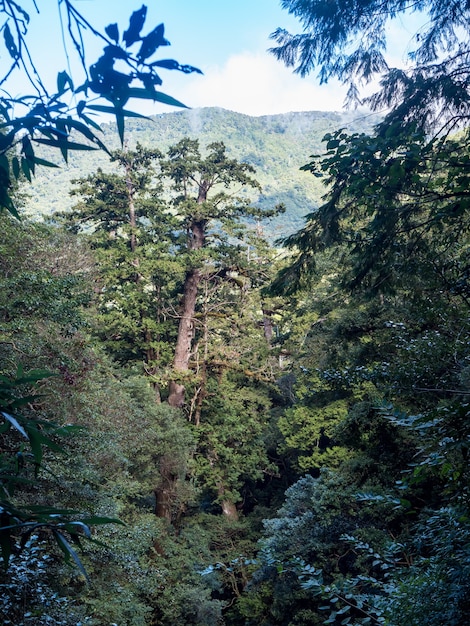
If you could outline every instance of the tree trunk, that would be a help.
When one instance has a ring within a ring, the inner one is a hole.
[[[184,289],[182,305],[182,314],[180,320],[173,364],[173,368],[176,373],[186,373],[189,368],[189,362],[194,334],[194,316],[199,286],[201,281],[202,274],[200,268],[193,268],[187,272],[184,285]],[[168,402],[171,406],[180,407],[184,404],[185,390],[185,386],[182,382],[175,380],[171,380],[169,388],[169,395]],[[190,250],[196,250],[202,248],[204,244],[205,230],[205,223],[201,221],[192,224],[189,246]]]
[[[224,500],[221,504],[222,510],[224,515],[229,519],[236,521],[240,518],[239,517],[238,511],[235,504],[232,502],[228,500]]]
[[[171,523],[172,519],[171,512],[171,490],[167,488],[163,487],[154,490],[156,500],[155,507],[155,515],[160,518],[165,519]]]
[[[270,346],[272,342],[273,332],[273,323],[270,311],[269,311],[263,307],[262,311],[263,313],[263,326],[264,336],[269,346]]]
[[[173,365],[175,372],[187,372],[189,368],[189,361],[194,333],[194,315],[199,284],[201,279],[201,274],[199,269],[192,269],[187,275],[185,280],[183,300],[183,309],[179,325],[178,334]],[[185,386],[180,382],[173,380],[170,383],[170,391],[168,402],[171,406],[180,407],[184,402]]]
[[[221,502],[221,506],[223,514],[229,519],[235,521],[239,520],[239,515],[238,511],[234,502],[226,498],[224,498],[226,489],[225,491],[223,484],[219,484],[218,489],[218,495],[222,498]]]

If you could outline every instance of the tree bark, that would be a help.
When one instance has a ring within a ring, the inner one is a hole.
[[[179,325],[178,334],[173,365],[174,371],[183,373],[188,371],[192,344],[194,333],[194,315],[199,284],[200,284],[201,276],[199,269],[194,269],[188,272],[185,281],[182,309],[183,309]],[[170,391],[168,402],[171,406],[180,407],[184,404],[185,387],[182,383],[175,380],[170,381]]]
[[[226,498],[224,498],[226,489],[225,491],[223,484],[219,484],[218,489],[218,495],[222,498],[221,502],[221,506],[223,514],[229,519],[235,521],[239,520],[239,515],[238,511],[234,502]]]
[[[176,373],[186,373],[189,368],[189,362],[194,334],[194,316],[199,286],[201,281],[202,276],[200,268],[193,268],[187,272],[185,280],[182,304],[182,312],[180,320],[173,364],[173,368]],[[177,380],[171,380],[169,388],[169,395],[168,402],[171,406],[180,407],[184,404],[185,394],[185,385]],[[201,221],[197,221],[192,224],[189,246],[190,250],[196,250],[202,248],[204,244],[205,228],[205,223]]]
[[[223,500],[221,504],[222,510],[224,515],[229,519],[236,521],[239,519],[239,515],[236,506],[233,502],[227,500]]]

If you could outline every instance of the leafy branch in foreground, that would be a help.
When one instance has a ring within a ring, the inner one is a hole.
[[[45,145],[56,149],[67,162],[69,151],[108,150],[99,136],[100,126],[92,117],[98,113],[109,113],[115,116],[121,142],[124,138],[125,117],[141,115],[124,107],[130,99],[149,100],[183,108],[184,104],[155,88],[162,84],[159,69],[176,70],[184,73],[201,72],[195,67],[181,64],[174,60],[151,60],[158,48],[169,45],[164,36],[164,24],[157,25],[147,35],[142,34],[148,9],[144,5],[131,15],[128,27],[120,39],[118,24],[110,24],[105,29],[105,34],[98,32],[68,0],[57,4],[64,9],[62,37],[69,39],[77,52],[86,76],[85,82],[76,89],[71,76],[65,71],[58,72],[56,92],[49,93],[37,69],[26,38],[30,17],[19,3],[4,3],[0,9],[7,19],[2,28],[4,45],[11,60],[10,68],[0,79],[0,86],[8,87],[8,80],[14,71],[19,69],[31,84],[33,92],[14,99],[5,90],[0,99],[0,205],[18,217],[11,194],[14,183],[21,177],[31,180],[37,166],[57,167],[54,163],[38,157],[35,152],[36,145]],[[84,37],[86,32],[105,41],[102,56],[87,68]],[[70,106],[70,97],[75,103],[77,94],[85,95],[76,105]],[[103,98],[108,104],[94,103]],[[135,45],[139,45],[136,53],[130,50]]]
[[[359,134],[348,135],[343,129],[325,135],[326,154],[316,157],[302,169],[324,179],[327,189],[322,206],[307,216],[306,227],[283,242],[297,251],[292,267],[276,281],[276,289],[282,289],[284,284],[291,290],[315,270],[316,255],[323,250],[344,247],[349,252],[343,263],[342,282],[349,289],[359,288],[373,292],[396,292],[400,285],[412,285],[418,272],[429,277],[429,290],[443,288],[456,295],[469,306],[468,265],[469,202],[468,173],[470,165],[468,135],[430,140],[416,132],[399,133],[394,126],[388,132],[375,137]]]
[[[87,574],[72,544],[81,548],[82,539],[97,542],[92,538],[90,526],[112,523],[123,523],[116,519],[83,515],[73,510],[41,505],[25,506],[15,504],[14,498],[16,487],[32,485],[36,482],[42,463],[45,447],[57,453],[63,451],[57,442],[57,438],[69,435],[77,428],[73,426],[60,426],[48,420],[32,417],[20,408],[31,406],[40,396],[34,392],[30,393],[28,388],[53,375],[47,371],[33,370],[26,374],[20,365],[14,377],[0,375],[0,415],[2,419],[0,426],[0,556],[6,569],[12,554],[21,552],[32,537],[42,538],[48,536],[53,538],[64,555],[65,560],[76,564],[83,576],[87,579]],[[26,387],[26,393],[21,392]]]
[[[301,32],[294,34],[283,28],[276,29],[270,36],[276,43],[270,52],[303,77],[318,69],[320,82],[325,83],[335,77],[349,86],[346,104],[367,103],[374,110],[391,109],[385,123],[395,122],[402,125],[414,122],[424,129],[445,127],[449,129],[468,125],[470,101],[468,91],[470,48],[469,5],[461,0],[452,0],[443,4],[440,0],[363,0],[359,2],[328,2],[324,0],[282,0],[280,5],[299,20]],[[390,67],[387,52],[393,30],[389,27],[397,19],[401,19],[400,29],[409,20],[414,20],[418,27],[411,24],[411,29],[417,31],[409,43],[407,54],[409,64],[405,69]],[[382,80],[379,91],[361,102],[360,87],[376,79]]]

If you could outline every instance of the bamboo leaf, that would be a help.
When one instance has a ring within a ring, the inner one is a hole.
[[[171,106],[176,106],[184,108],[190,108],[183,103],[170,96],[161,92],[155,90],[151,90],[140,88],[130,88],[128,91],[129,98],[147,99],[162,103],[167,104]]]
[[[89,585],[90,581],[89,578],[77,554],[73,549],[63,534],[58,531],[59,530],[54,529],[53,534],[59,547],[62,551],[64,553],[66,562],[70,562],[70,557],[74,561],[76,565],[86,580]]]
[[[4,411],[0,411],[0,414],[19,432],[28,440],[28,436],[25,430],[17,420],[17,419],[8,413]]]

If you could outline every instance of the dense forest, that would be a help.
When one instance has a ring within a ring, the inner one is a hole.
[[[257,206],[268,209],[282,202],[286,207],[286,213],[267,222],[263,227],[266,237],[271,241],[295,232],[302,227],[305,215],[320,204],[324,189],[321,181],[314,177],[307,177],[300,169],[309,155],[323,150],[321,140],[326,133],[343,127],[350,132],[371,132],[379,116],[363,111],[324,112],[318,111],[255,117],[216,108],[204,108],[169,112],[146,119],[130,118],[126,123],[126,145],[133,149],[139,144],[145,147],[164,151],[186,137],[199,140],[202,147],[224,139],[229,156],[253,166],[256,170],[256,178],[262,187],[252,192],[251,199]],[[64,193],[64,189],[70,188],[71,181],[88,176],[99,168],[112,173],[116,167],[105,152],[99,151],[93,153],[76,151],[70,154],[67,163],[51,170],[39,169],[28,190],[24,212],[33,219],[72,207],[74,198]],[[115,123],[102,124],[104,142],[112,149],[120,149]],[[50,146],[41,146],[40,156],[51,161],[57,161],[57,156]]]
[[[301,19],[302,35],[275,31],[273,54],[304,75],[317,70],[345,81],[381,71],[381,91],[367,101],[372,108],[389,112],[353,126],[354,115],[307,113],[256,119],[215,109],[168,114],[152,121],[137,119],[123,108],[129,95],[172,101],[157,91],[153,55],[164,39],[159,26],[144,37],[145,10],[135,11],[121,40],[116,24],[107,26],[104,56],[90,68],[87,88],[100,95],[117,121],[99,130],[89,119],[85,99],[72,116],[56,103],[74,87],[64,73],[46,107],[32,106],[24,117],[14,117],[9,99],[0,99],[3,124],[0,167],[3,238],[0,244],[0,559],[0,626],[313,626],[318,625],[465,626],[470,612],[470,529],[469,178],[468,9],[466,3],[426,0],[415,4],[428,9],[432,26],[418,37],[413,66],[407,73],[388,68],[382,54],[387,17],[408,8],[408,2],[335,3],[282,0],[283,7]],[[123,58],[144,87],[132,87],[112,65]],[[4,26],[6,51],[16,63],[25,52]],[[54,156],[62,154],[69,164],[52,176]],[[197,69],[166,60],[159,63],[186,73]],[[12,24],[24,14],[16,9],[6,16]],[[360,33],[358,48],[344,52]],[[350,95],[359,98],[358,86],[351,82]],[[304,145],[295,133],[301,121]]]

